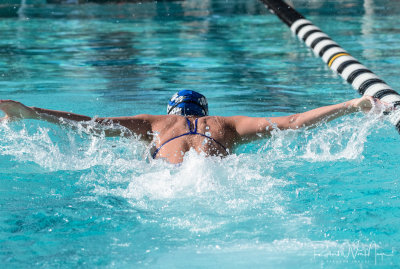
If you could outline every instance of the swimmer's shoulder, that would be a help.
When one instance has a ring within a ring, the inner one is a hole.
[[[152,123],[157,124],[161,123],[165,124],[169,124],[176,123],[180,121],[182,121],[186,122],[185,117],[186,119],[186,117],[178,115],[159,115],[144,114],[140,115],[137,115],[142,118],[147,120]],[[235,121],[245,116],[228,116],[230,117],[222,116],[204,116],[197,119],[199,123],[203,122],[205,123],[212,124],[214,123],[220,125],[234,125]]]
[[[149,114],[145,115],[146,118],[150,123],[153,127],[158,127],[171,128],[175,125],[183,122],[184,121],[186,122],[184,117],[179,115],[150,115]]]
[[[220,116],[203,116],[205,117],[201,117],[201,121],[203,121],[208,124],[213,125],[217,125],[224,128],[229,128],[234,126],[234,120],[232,117]]]
[[[145,120],[151,122],[161,121],[170,120],[176,119],[177,118],[182,116],[174,115],[163,115],[145,114],[139,114],[132,117],[135,118]]]
[[[210,117],[211,119],[219,122],[223,122],[227,124],[234,125],[235,121],[236,122],[250,117],[244,116],[208,116],[209,119]],[[207,117],[203,117],[206,118],[208,118]]]

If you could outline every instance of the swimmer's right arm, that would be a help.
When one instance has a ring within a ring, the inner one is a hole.
[[[91,120],[91,117],[86,116],[64,111],[59,111],[41,108],[35,107],[30,107],[23,104],[19,102],[11,100],[0,100],[0,108],[6,115],[0,120],[8,120],[10,121],[22,119],[36,119],[43,120],[55,123],[59,123],[58,122],[60,118],[66,119],[74,121],[86,121]]]
[[[11,100],[0,100],[0,108],[6,115],[0,121],[5,121],[3,120],[12,121],[22,119],[33,119],[42,120],[57,124],[66,124],[68,123],[64,120],[78,122],[88,122],[92,120],[95,122],[105,126],[111,127],[117,124],[127,128],[135,134],[141,136],[142,139],[147,140],[151,140],[149,133],[151,130],[151,115],[140,115],[128,117],[114,117],[92,118],[88,116],[62,111],[53,110],[35,107],[28,107],[19,102]],[[120,136],[124,131],[120,128],[106,128],[104,131],[107,136]]]
[[[11,121],[23,119],[36,119],[43,120],[55,123],[59,123],[61,117],[62,118],[67,119],[75,121],[86,121],[91,119],[90,117],[76,114],[62,111],[50,110],[41,108],[33,107],[29,107],[19,102],[11,100],[0,100],[0,108],[6,115],[1,119],[2,121],[6,120]]]

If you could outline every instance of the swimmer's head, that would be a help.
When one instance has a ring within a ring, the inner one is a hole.
[[[173,95],[168,104],[167,110],[167,114],[173,115],[194,116],[208,116],[208,105],[206,97],[199,93],[194,91],[188,90],[181,90]]]

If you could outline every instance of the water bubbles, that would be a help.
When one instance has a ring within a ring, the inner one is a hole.
[[[333,161],[343,159],[363,159],[364,146],[367,140],[368,135],[374,130],[382,128],[385,123],[379,115],[371,113],[367,115],[356,115],[353,117],[344,117],[328,124],[323,123],[313,129],[304,129],[282,131],[276,128],[272,128],[270,139],[266,140],[264,145],[257,151],[261,154],[265,154],[275,160],[281,160],[285,159],[289,161],[303,160],[315,162],[328,161]]]
[[[342,159],[361,159],[363,158],[362,154],[364,150],[364,146],[367,140],[367,136],[382,122],[379,115],[370,114],[364,117],[354,117],[350,119],[344,120],[335,125],[319,128],[318,132],[308,139],[308,142],[305,147],[304,158],[314,161],[332,161]]]
[[[400,120],[400,109],[395,110],[397,111],[393,111],[393,112],[389,114],[388,118],[390,122],[394,125],[396,125]]]
[[[333,188],[325,183],[338,177],[337,168],[331,168],[332,164],[342,168],[340,159],[358,158],[362,156],[367,137],[375,127],[379,129],[383,123],[377,123],[377,119],[372,116],[348,118],[310,130],[290,130],[286,131],[272,130],[272,137],[252,144],[244,151],[224,158],[208,157],[192,149],[184,155],[184,162],[176,166],[159,159],[147,161],[141,157],[147,150],[146,145],[133,138],[108,138],[92,133],[84,126],[76,126],[76,131],[35,122],[16,123],[0,126],[0,158],[13,158],[17,167],[23,167],[29,173],[29,163],[33,164],[40,173],[53,175],[55,181],[69,174],[77,178],[66,188],[78,193],[78,199],[70,199],[67,192],[58,193],[59,188],[54,188],[54,194],[66,199],[64,209],[75,213],[83,201],[104,213],[100,220],[93,210],[88,220],[109,227],[111,223],[117,223],[110,228],[113,237],[116,226],[128,223],[119,240],[110,245],[131,249],[141,243],[135,238],[152,230],[151,238],[139,246],[142,251],[152,256],[158,246],[163,253],[164,243],[174,245],[174,249],[167,249],[168,257],[175,251],[199,251],[206,255],[220,251],[226,254],[231,250],[233,259],[239,251],[254,257],[254,253],[259,253],[261,257],[275,257],[284,252],[286,258],[307,252],[312,257],[314,252],[319,253],[337,241],[310,241],[306,236],[315,236],[315,227],[323,227],[317,232],[322,235],[330,233],[332,239],[338,232],[333,229],[343,222],[351,223],[351,212],[346,213],[346,195],[354,198],[357,188],[351,193],[337,184]],[[60,214],[57,218],[63,227],[75,226],[75,215]],[[335,215],[326,214],[330,222],[320,223],[330,202]],[[57,226],[49,226],[53,233],[59,233]],[[161,255],[156,260],[164,265]],[[298,237],[292,240],[288,238],[291,234]],[[339,242],[331,248],[341,247]],[[203,144],[210,140],[204,137]],[[356,150],[351,156],[351,147]],[[192,242],[199,244],[192,248]],[[213,248],[210,253],[206,247]],[[366,203],[370,208],[375,205]],[[76,132],[81,127],[83,132]],[[214,237],[220,233],[222,237]]]
[[[0,154],[11,156],[20,162],[28,162],[35,163],[44,169],[52,171],[63,170],[81,170],[101,164],[110,165],[114,165],[124,158],[130,161],[139,158],[139,154],[143,152],[145,146],[134,138],[126,138],[106,139],[100,130],[100,136],[98,130],[92,131],[94,127],[89,122],[89,126],[77,124],[74,126],[74,130],[49,124],[40,124],[46,127],[31,125],[26,125],[22,122],[18,122],[11,125],[4,124],[0,126],[0,137],[1,135],[0,150]]]
[[[85,126],[75,126],[75,130],[40,124],[39,126],[19,123],[0,126],[0,156],[10,156],[20,163],[32,163],[37,165],[38,169],[54,171],[67,170],[81,170],[80,178],[77,184],[93,186],[94,198],[107,196],[116,197],[124,201],[136,210],[150,212],[164,216],[161,222],[164,227],[182,230],[192,233],[208,234],[232,224],[223,216],[232,215],[239,219],[255,209],[263,219],[273,225],[276,217],[286,220],[286,228],[291,228],[312,223],[312,219],[308,218],[307,213],[291,214],[287,210],[290,194],[296,199],[301,199],[320,187],[307,182],[302,185],[294,182],[306,176],[311,163],[361,158],[366,140],[373,126],[379,128],[379,120],[374,116],[369,117],[348,117],[340,121],[311,130],[272,130],[272,136],[242,153],[225,157],[206,157],[204,153],[199,153],[192,149],[184,155],[184,162],[176,166],[160,159],[146,161],[142,156],[148,150],[145,144],[134,138],[126,138],[120,137],[111,139],[94,134]],[[204,138],[203,145],[209,142],[208,138]],[[144,214],[140,221],[147,221]],[[206,135],[211,136],[208,131]]]

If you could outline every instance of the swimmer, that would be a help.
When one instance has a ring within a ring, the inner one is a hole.
[[[155,115],[143,114],[134,116],[93,118],[73,113],[26,106],[19,102],[11,100],[0,100],[0,108],[6,115],[0,121],[9,121],[21,119],[36,119],[64,125],[66,121],[84,122],[93,121],[101,125],[111,126],[111,123],[125,127],[144,141],[153,145],[150,153],[153,158],[163,158],[172,163],[179,163],[183,161],[184,154],[192,148],[198,152],[202,152],[209,156],[225,156],[231,153],[237,145],[269,136],[275,128],[282,130],[312,127],[323,121],[330,121],[341,116],[360,111],[368,112],[374,107],[382,104],[379,100],[370,96],[366,96],[338,104],[318,108],[305,112],[282,117],[212,116],[208,116],[208,104],[206,98],[198,92],[187,90],[182,90],[173,95],[167,106],[167,115]],[[122,135],[121,127],[108,132],[105,135],[112,136]]]

